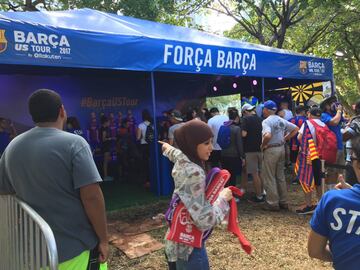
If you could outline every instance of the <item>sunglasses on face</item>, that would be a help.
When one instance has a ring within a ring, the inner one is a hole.
[[[357,157],[351,156],[350,157],[351,162],[355,161],[356,159],[356,161],[359,160]]]

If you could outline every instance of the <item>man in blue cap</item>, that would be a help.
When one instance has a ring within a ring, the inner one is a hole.
[[[261,150],[262,148],[264,158],[263,163],[263,173],[262,177],[266,194],[266,203],[263,209],[268,210],[277,211],[281,209],[288,209],[287,194],[287,189],[284,171],[285,161],[285,148],[284,146],[285,142],[297,134],[299,128],[295,125],[275,114],[278,108],[276,102],[269,100],[263,104],[263,115],[265,119],[262,123],[262,141]]]

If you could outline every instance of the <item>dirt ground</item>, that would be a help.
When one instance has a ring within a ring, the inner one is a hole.
[[[237,239],[220,226],[216,228],[207,243],[207,248],[211,269],[216,270],[249,269],[269,270],[274,269],[304,270],[313,269],[332,269],[331,264],[312,259],[307,255],[307,238],[309,230],[309,222],[310,216],[303,217],[294,213],[295,209],[301,205],[303,201],[301,187],[293,185],[289,187],[289,193],[290,211],[270,212],[262,210],[260,206],[249,203],[245,198],[240,201],[238,208],[240,227],[242,231],[255,249],[252,256],[247,255],[242,249]],[[109,264],[111,270],[123,270],[127,269],[142,270],[148,269],[154,270],[167,269],[163,250],[132,260],[128,259],[122,252],[112,248]],[[135,220],[145,218],[150,218],[155,215],[164,211],[168,205],[163,202],[136,209],[130,209],[124,212],[112,212],[109,217],[121,220]],[[153,237],[160,241],[163,241],[165,228],[149,232]]]

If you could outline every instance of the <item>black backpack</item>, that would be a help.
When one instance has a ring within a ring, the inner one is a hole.
[[[154,140],[155,135],[154,133],[154,129],[150,123],[149,126],[148,124],[146,129],[145,136],[145,141],[149,144],[153,142]]]

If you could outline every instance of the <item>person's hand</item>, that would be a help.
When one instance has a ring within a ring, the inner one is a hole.
[[[100,242],[98,246],[99,257],[98,260],[100,263],[105,263],[107,260],[109,256],[109,247],[108,242]]]
[[[163,141],[158,141],[158,143],[162,145],[162,152],[164,152],[172,147],[171,145]]]
[[[226,200],[226,201],[230,201],[233,197],[232,192],[229,188],[225,188],[220,192],[219,196],[220,196]]]
[[[335,185],[335,189],[339,190],[344,189],[350,189],[353,187],[350,184],[346,183],[343,175],[341,173],[338,178],[339,183]]]
[[[261,150],[263,151],[267,149],[268,147],[268,145],[261,144],[260,147]]]
[[[245,167],[246,165],[246,161],[243,157],[242,162],[242,167]]]
[[[343,106],[340,104],[339,103],[336,107],[337,112],[338,111],[342,111],[341,112],[343,111]]]

